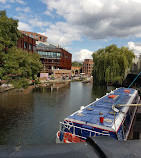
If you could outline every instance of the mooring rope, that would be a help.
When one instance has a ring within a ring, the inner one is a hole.
[[[141,74],[141,70],[140,72],[133,81],[129,86],[128,88],[130,88],[135,81],[139,76]]]

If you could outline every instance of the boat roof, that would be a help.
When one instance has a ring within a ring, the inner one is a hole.
[[[87,106],[82,108],[78,111],[72,114],[66,118],[64,119],[67,120],[72,121],[78,123],[87,125],[91,125],[95,127],[98,127],[102,128],[106,127],[109,129],[117,130],[122,122],[127,111],[128,111],[129,107],[118,107],[117,109],[121,111],[122,112],[114,112],[112,108],[112,105],[117,105],[121,104],[122,105],[127,104],[131,104],[135,97],[137,92],[137,90],[130,88],[119,88],[115,90],[99,99],[95,99],[97,100]],[[102,123],[100,123],[100,116],[104,117],[104,122]],[[113,123],[115,125],[116,123],[116,128],[114,125],[113,127]]]

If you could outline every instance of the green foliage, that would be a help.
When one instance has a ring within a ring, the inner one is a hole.
[[[4,68],[0,69],[0,77],[3,79],[8,79],[6,80],[13,78],[21,78],[34,79],[35,76],[39,71],[42,65],[40,61],[40,57],[36,52],[34,53],[29,53],[21,49],[17,49],[16,47],[11,47],[13,48],[8,49],[7,53],[3,56],[3,67]]]
[[[27,88],[28,84],[29,84],[27,79],[25,78],[19,78],[21,79],[11,80],[10,83],[14,85],[14,87],[18,89],[23,88]]]
[[[42,66],[42,65],[40,61],[40,57],[36,52],[32,53],[28,53],[25,51],[21,49],[17,49],[17,46],[16,48],[18,38],[22,36],[21,35],[18,30],[17,28],[18,26],[18,20],[15,20],[6,16],[6,11],[0,11],[0,78],[7,81],[9,83],[13,83],[15,87],[19,88],[24,87],[26,87],[29,82],[29,79],[34,79],[37,74]]]
[[[82,67],[82,63],[75,61],[73,63],[72,61],[72,66],[77,67]]]
[[[6,46],[6,48],[10,48],[16,45],[18,38],[19,36],[20,38],[20,34],[17,28],[18,26],[18,20],[15,20],[11,18],[8,18],[6,14],[6,11],[0,11],[0,51],[2,51]]]
[[[93,71],[94,81],[95,84],[103,84],[112,82],[113,83],[117,83],[121,84],[123,81],[125,73],[132,65],[132,61],[135,56],[134,56],[133,52],[126,47],[119,48],[118,49],[116,45],[110,45],[104,49],[100,49],[96,52],[93,53],[94,69]]]

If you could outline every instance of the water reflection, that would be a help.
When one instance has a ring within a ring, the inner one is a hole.
[[[62,85],[56,84],[50,86],[45,84],[43,87],[34,88],[36,89],[31,88],[23,92],[18,92],[13,91],[6,93],[1,93],[0,96],[0,144],[6,144],[4,145],[11,144],[17,145],[24,144],[30,144],[51,143],[55,143],[56,133],[59,128],[59,122],[63,120],[64,118],[77,110],[79,110],[81,106],[85,106],[92,102],[96,99],[104,95],[107,91],[107,87],[103,86],[94,86],[91,84],[84,84],[80,82],[73,82],[68,84]]]

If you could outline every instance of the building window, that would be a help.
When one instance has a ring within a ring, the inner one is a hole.
[[[50,52],[47,53],[50,58]]]
[[[35,38],[38,39],[38,35],[35,35]]]
[[[57,53],[57,58],[60,58],[61,54],[59,53]]]
[[[45,52],[46,57],[47,56],[47,52]]]
[[[32,46],[33,45],[29,44],[29,50],[32,50]]]
[[[54,51],[53,56],[53,57],[57,57],[55,56],[57,55]]]
[[[43,40],[44,43],[46,41],[44,37]]]
[[[33,46],[33,51],[37,50],[36,49],[36,46]]]
[[[65,58],[68,59],[68,55],[65,55]]]
[[[33,34],[30,34],[30,37],[33,38]]]
[[[24,42],[24,49],[27,49],[27,42]]]
[[[40,37],[40,42],[42,39],[42,37]]]
[[[26,35],[27,35],[27,33],[23,33]]]
[[[50,52],[51,57],[53,57],[53,52]]]

